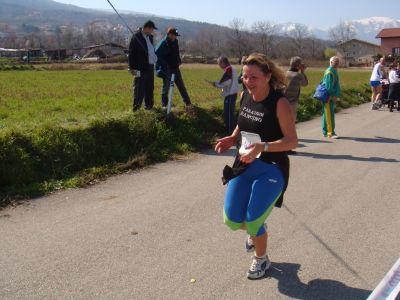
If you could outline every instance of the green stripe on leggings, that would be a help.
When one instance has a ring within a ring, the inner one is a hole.
[[[276,202],[279,198],[281,194],[280,192],[279,194],[273,202],[268,208],[260,217],[255,220],[250,222],[246,222],[246,226],[248,234],[251,236],[256,236],[258,231],[267,218],[270,214]]]

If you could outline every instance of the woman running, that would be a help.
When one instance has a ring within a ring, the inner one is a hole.
[[[384,72],[384,68],[385,60],[383,56],[379,61],[380,62],[376,63],[374,67],[371,75],[370,82],[372,92],[371,99],[372,105],[371,109],[375,110],[380,108],[380,101],[382,94],[382,87],[381,80],[385,77]]]
[[[250,237],[246,243],[246,248],[255,250],[255,254],[247,274],[248,279],[255,279],[262,278],[271,264],[266,253],[267,243],[267,235],[265,221],[274,206],[281,206],[283,200],[282,196],[287,186],[289,177],[289,159],[286,151],[294,149],[298,143],[294,120],[290,105],[281,90],[285,87],[286,78],[285,73],[281,70],[263,54],[253,53],[244,61],[243,72],[243,81],[247,89],[241,96],[241,106],[238,119],[238,124],[231,135],[218,140],[214,150],[220,154],[236,144],[237,139],[241,138],[242,144],[239,150],[232,168],[224,167],[224,178],[228,183],[224,205],[224,222],[233,230],[246,229]]]

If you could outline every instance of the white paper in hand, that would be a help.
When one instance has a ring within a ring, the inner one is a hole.
[[[261,142],[261,138],[259,134],[242,131],[241,132],[241,146],[239,150],[239,154],[242,155],[243,155],[249,152],[250,151],[249,148],[252,144],[259,143]],[[257,156],[257,158],[259,157],[261,153]]]

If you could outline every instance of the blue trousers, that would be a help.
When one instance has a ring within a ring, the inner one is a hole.
[[[266,163],[256,158],[243,173],[229,181],[224,202],[224,221],[233,231],[242,228],[244,224],[249,235],[254,236],[260,236],[264,234],[265,230],[263,224],[271,212],[276,202],[280,196],[284,188],[284,179],[281,171],[277,165]]]

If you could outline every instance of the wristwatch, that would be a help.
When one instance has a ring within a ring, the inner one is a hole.
[[[269,147],[269,144],[266,142],[264,142],[264,147],[263,152],[267,152]]]

